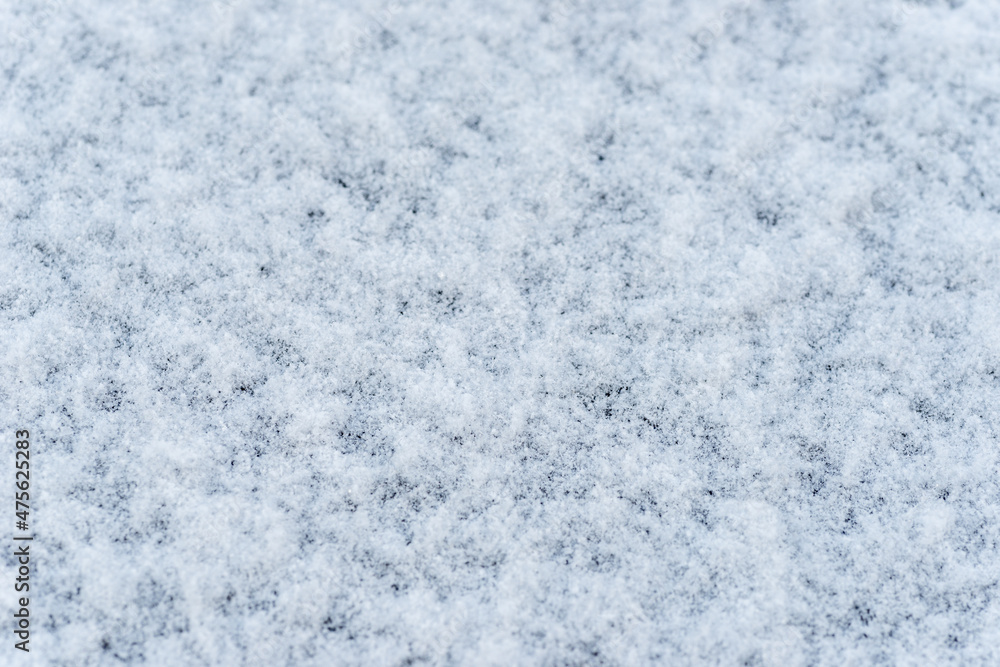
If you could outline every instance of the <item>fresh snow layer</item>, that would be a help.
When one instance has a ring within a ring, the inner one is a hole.
[[[993,0],[672,0],[256,0],[184,1],[10,0],[0,3],[0,395],[7,501],[13,506],[14,429],[31,430],[33,554],[31,655],[12,649],[14,548],[3,550],[1,665],[57,665],[996,665],[1000,657],[1000,413],[1000,4]]]

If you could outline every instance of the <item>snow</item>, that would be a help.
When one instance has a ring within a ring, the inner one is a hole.
[[[50,665],[742,664],[746,665],[993,664],[1000,637],[1000,414],[1000,100],[1000,4],[986,0],[639,1],[253,0],[126,2],[57,1],[0,4],[0,416],[5,434],[31,429],[36,559],[30,657],[4,646],[0,663]],[[14,579],[12,548],[2,560],[3,582]],[[11,619],[13,591],[0,604]]]

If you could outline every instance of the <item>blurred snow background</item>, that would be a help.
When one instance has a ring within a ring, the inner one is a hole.
[[[116,2],[0,2],[0,402],[4,433],[32,430],[37,563],[31,660],[37,665],[644,665],[994,664],[1000,639],[998,436],[1000,432],[1000,5],[990,0],[636,1],[545,0]]]

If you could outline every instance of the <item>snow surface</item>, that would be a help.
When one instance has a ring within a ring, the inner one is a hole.
[[[14,429],[32,430],[35,545],[32,654],[19,656],[6,629],[1,665],[1000,665],[1000,289],[1000,4],[993,0],[747,0],[503,0],[263,0],[122,2],[5,0],[0,5],[0,410],[11,491]],[[0,613],[12,618],[14,557],[4,549]]]

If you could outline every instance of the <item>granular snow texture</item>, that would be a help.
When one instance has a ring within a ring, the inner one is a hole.
[[[30,655],[13,649],[14,547],[1,558],[2,665],[897,665],[1000,665],[1000,4],[993,0],[671,0],[266,0],[190,1],[4,0],[0,5],[0,401],[11,546],[15,428],[31,430],[33,558]]]

